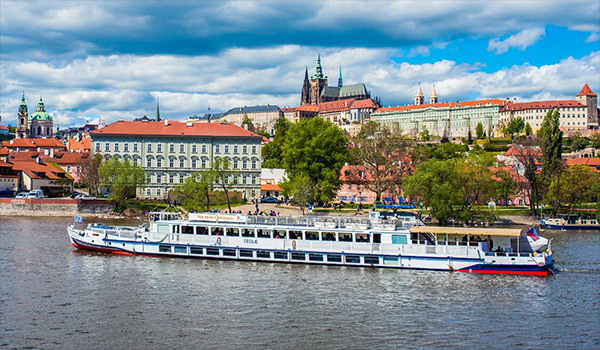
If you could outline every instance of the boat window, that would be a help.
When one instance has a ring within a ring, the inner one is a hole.
[[[217,248],[206,248],[206,254],[209,255],[218,256],[219,254],[219,249]]]
[[[274,239],[275,238],[279,238],[284,239],[286,238],[286,231],[284,230],[275,230],[273,234]]]
[[[252,258],[253,256],[253,251],[251,250],[247,250],[241,249],[239,252],[239,256],[242,257],[248,257]]]
[[[287,252],[274,252],[274,258],[277,259],[283,259],[287,260],[288,259],[288,255]]]
[[[336,240],[335,235],[335,233],[329,232],[322,232],[321,234],[323,242],[324,241],[334,241]]]
[[[307,240],[319,240],[319,236],[318,232],[305,232],[305,236]]]
[[[242,230],[242,236],[245,237],[254,237],[254,229],[249,229],[245,228],[243,229]],[[262,230],[258,230],[256,231],[262,232]]]
[[[323,254],[309,254],[309,261],[323,261]]]
[[[339,241],[346,241],[351,242],[352,240],[352,235],[347,233],[340,233],[339,236]]]
[[[223,256],[228,256],[235,257],[236,255],[236,250],[234,249],[223,249]]]
[[[365,243],[369,243],[370,241],[370,236],[367,234],[356,234],[356,242]]]
[[[289,231],[289,239],[302,239],[302,235],[301,231]]]
[[[379,257],[375,256],[365,256],[364,259],[364,263],[367,264],[379,264]]]
[[[211,227],[211,235],[220,236],[224,235],[223,234],[223,228],[219,227]]]
[[[192,254],[201,255],[203,254],[203,248],[197,247],[191,247],[190,249],[190,253]]]
[[[327,257],[327,261],[330,262],[342,262],[342,258],[341,255],[333,254],[328,254]]]
[[[392,235],[392,244],[407,244],[407,236],[405,235]]]
[[[187,254],[187,247],[185,246],[175,246],[174,249],[175,253],[178,253]]]
[[[373,243],[381,243],[381,234],[373,234]]]
[[[272,231],[268,230],[256,230],[258,231],[257,233],[259,238],[269,238],[272,236],[270,236]]]
[[[305,260],[305,254],[303,253],[292,252],[291,255],[291,259],[294,260]]]
[[[170,253],[171,251],[171,246],[167,245],[159,245],[159,252],[165,252]]]
[[[169,233],[169,225],[163,224],[159,224],[157,227],[158,234],[159,233]]]
[[[208,235],[208,228],[206,227],[196,227],[196,234],[199,235]]]
[[[194,232],[194,228],[193,226],[189,226],[183,225],[185,226],[181,226],[181,233],[184,234],[193,234]]]
[[[345,257],[346,263],[360,263],[360,256],[356,255],[346,255]]]
[[[398,265],[398,263],[399,259],[396,257],[384,257],[384,259],[383,263],[386,265]]]
[[[226,231],[226,235],[229,236],[239,236],[238,231],[238,229],[231,228],[227,228]]]
[[[179,233],[179,225],[173,225],[172,228],[172,233]]]
[[[270,252],[268,251],[258,251],[256,252],[257,258],[270,258],[271,256],[270,257]]]

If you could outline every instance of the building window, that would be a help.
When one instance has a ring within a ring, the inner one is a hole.
[[[179,166],[180,168],[184,168],[185,166],[185,161],[184,159],[180,159]]]
[[[152,151],[152,146],[149,142],[147,145],[147,152],[151,153]]]
[[[152,160],[151,158],[147,158],[147,167],[151,167],[152,165]]]
[[[96,143],[95,148],[97,152],[99,152],[101,147],[100,144],[101,143]]]
[[[105,144],[105,150],[106,152],[110,151],[110,147],[108,142],[106,143]]]
[[[162,176],[161,174],[157,174],[156,179],[158,180],[155,182],[159,183],[162,183]]]
[[[162,195],[161,194],[161,189],[160,188],[156,190],[157,197],[158,196]]]
[[[238,160],[236,159],[234,159],[233,163],[233,167],[234,169],[238,169]]]
[[[71,172],[71,167],[72,166],[68,165],[66,167],[66,172],[69,173]]]
[[[245,158],[242,162],[242,167],[243,169],[247,169],[247,161]]]
[[[246,184],[246,177],[247,176],[243,175],[241,176],[242,180],[242,182],[241,180],[242,184]]]
[[[201,161],[201,166],[202,168],[206,168],[207,166],[206,161],[207,160],[203,159]]]
[[[180,144],[179,151],[179,153],[184,153],[184,144]]]
[[[257,149],[256,145],[253,145],[252,148],[252,154],[256,154],[257,153]]]
[[[125,143],[124,146],[124,152],[128,152],[129,150],[128,143]]]
[[[171,174],[169,176],[169,183],[172,184],[174,183],[174,176],[175,175]]]
[[[207,153],[207,150],[206,145],[202,145],[202,152],[203,154]]]
[[[152,178],[150,174],[148,174],[147,177],[147,183],[151,183]]]
[[[197,153],[197,145],[193,144],[192,147],[192,153],[195,153],[193,154]]]
[[[135,143],[133,145],[133,152],[138,152],[138,145],[139,144]]]
[[[192,158],[191,162],[191,166],[192,168],[196,168],[197,162],[195,158]]]
[[[257,165],[257,161],[256,160],[252,160],[252,169],[256,169]]]
[[[149,196],[151,195],[151,191],[148,187],[146,190],[146,195]]]
[[[162,152],[162,144],[158,143],[160,144],[157,144],[157,152],[160,153]]]
[[[220,153],[220,149],[219,145],[215,145],[214,152],[216,153]]]
[[[242,149],[243,150],[243,154],[247,154],[247,145],[244,145]]]
[[[162,167],[162,159],[158,158],[157,159],[157,167]]]
[[[179,183],[184,183],[185,178],[184,175],[179,175]]]
[[[224,147],[224,153],[227,154],[229,153],[229,147],[230,146],[226,145]]]
[[[256,177],[254,174],[252,177],[252,184],[256,184]]]
[[[174,159],[170,158],[172,159],[169,159],[169,167],[172,168],[174,167]]]
[[[169,151],[170,153],[174,153],[175,152],[174,149],[174,144],[170,144],[169,147]]]
[[[234,145],[233,150],[234,154],[238,154],[238,146],[236,145]]]

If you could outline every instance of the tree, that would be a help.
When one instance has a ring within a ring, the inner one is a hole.
[[[587,138],[583,137],[580,132],[577,132],[571,136],[570,141],[571,142],[570,146],[570,150],[573,152],[584,149],[585,148],[589,146],[590,142]]]
[[[277,119],[274,127],[275,133],[273,140],[271,141],[262,148],[262,155],[263,159],[262,168],[283,168],[282,149],[283,145],[285,142],[286,134],[292,124],[285,118],[282,117]]]
[[[549,182],[556,182],[552,189],[556,192],[551,196],[554,198],[553,207],[555,212],[560,204],[560,198],[561,174],[564,168],[564,162],[562,159],[562,153],[563,133],[560,129],[560,115],[558,107],[548,111],[537,134],[540,141],[542,156],[542,174],[546,185],[549,185]]]
[[[496,196],[500,199],[504,199],[505,206],[508,206],[508,202],[512,196],[518,193],[518,185],[514,178],[510,173],[503,169],[499,169],[495,174],[497,180],[495,184],[495,190]]]
[[[591,135],[590,136],[590,147],[597,148],[595,149],[600,149],[600,132],[596,132]]]
[[[525,126],[525,134],[528,135],[532,135],[533,133],[533,131],[531,126],[528,121]]]
[[[292,202],[300,207],[303,215],[306,207],[309,203],[313,202],[315,198],[315,194],[314,192],[315,186],[310,177],[305,174],[301,173],[294,177],[294,179],[283,184],[284,193],[287,195],[293,197]]]
[[[137,188],[143,186],[146,181],[146,175],[144,171],[139,165],[135,165],[129,159],[121,160],[113,156],[98,168],[98,174],[102,185],[111,188],[110,198],[115,202],[115,210],[120,212],[125,209],[124,202],[126,199],[135,197]]]
[[[229,212],[231,213],[231,209],[229,193],[233,185],[237,183],[237,178],[232,170],[230,170],[230,163],[228,159],[224,158],[216,157],[213,162],[212,167],[212,175],[214,180],[217,185],[221,187],[225,195]]]
[[[246,126],[246,129],[250,131],[255,132],[256,130],[251,118],[248,117],[247,114],[244,114],[241,125],[242,125],[242,127]]]
[[[575,165],[567,168],[561,175],[560,182],[556,178],[551,182],[549,195],[551,200],[562,204],[566,203],[569,208],[573,208],[576,205],[595,201],[597,197],[597,188],[600,184],[600,176],[589,167],[581,165]],[[560,198],[553,198],[556,194]],[[558,189],[554,188],[559,185]]]
[[[429,132],[425,125],[424,124],[422,131],[419,135],[420,139],[423,141],[430,141],[431,137]]]
[[[207,213],[210,209],[210,193],[213,189],[214,173],[211,169],[207,171],[197,172],[186,178],[183,184],[179,184],[174,187],[174,191],[177,197],[187,209],[193,209],[197,207],[202,207]]]
[[[373,121],[362,124],[360,132],[354,139],[353,156],[353,163],[358,165],[347,177],[371,191],[376,193],[376,201],[380,201],[382,193],[388,191],[396,192],[396,188],[401,188],[402,179],[408,172],[411,166],[408,155],[413,143],[398,130],[394,130]]]
[[[328,201],[334,198],[340,183],[340,171],[342,167],[349,159],[349,153],[347,147],[348,141],[341,129],[320,117],[316,117],[308,119],[303,119],[296,123],[292,124],[288,131],[282,148],[283,162],[290,181],[294,181],[296,176],[303,174],[307,175],[315,187],[315,200],[323,200]]]
[[[518,134],[524,130],[525,126],[524,120],[520,117],[515,117],[517,118],[512,119],[504,128],[502,131],[504,135],[510,135],[511,140],[512,139],[514,134]]]
[[[447,142],[441,144],[435,148],[432,152],[431,156],[435,158],[445,160],[443,159],[461,158],[465,157],[468,147],[463,144],[458,144],[451,142]]]
[[[93,196],[97,195],[100,183],[100,178],[98,174],[98,170],[102,163],[103,158],[100,153],[92,157],[90,153],[90,156],[81,158],[77,165],[78,167],[78,173],[81,183],[85,185],[88,189],[89,194]]]
[[[527,183],[524,188],[528,197],[531,215],[535,217],[537,204],[541,197],[543,190],[543,183],[541,174],[538,173],[538,166],[541,155],[538,149],[538,140],[534,138],[526,138],[513,145],[515,148],[515,157],[523,166],[523,177],[526,179]]]
[[[469,127],[467,138],[467,145],[469,145],[473,143],[472,135],[471,130]]]
[[[481,122],[479,122],[476,127],[476,135],[477,139],[482,139],[484,135],[484,131],[483,126]]]

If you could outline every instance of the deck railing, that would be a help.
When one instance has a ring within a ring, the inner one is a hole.
[[[319,216],[315,217],[311,216],[296,217],[288,216],[247,216],[247,224],[252,225],[269,225],[292,226],[309,227],[333,229],[364,230],[372,229],[386,231],[392,231],[402,229],[407,229],[415,226],[416,222],[413,220],[380,220],[375,224],[367,218],[328,217]]]
[[[115,236],[121,238],[126,238],[133,239],[141,235],[142,229],[140,228],[136,228],[117,226],[88,226],[88,231],[102,235],[108,235]]]

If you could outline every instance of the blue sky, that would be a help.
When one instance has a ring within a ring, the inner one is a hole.
[[[30,113],[42,93],[47,107],[60,127],[79,125],[102,118],[109,122],[153,114],[159,97],[162,117],[181,120],[187,117],[244,105],[276,104],[282,107],[298,105],[305,66],[313,72],[317,53],[321,53],[324,69],[332,85],[337,83],[338,65],[342,66],[344,82],[348,84],[364,82],[373,95],[380,96],[385,106],[410,104],[420,82],[427,99],[434,83],[441,102],[482,98],[516,98],[522,101],[554,99],[573,99],[586,81],[595,92],[600,92],[600,1],[381,1],[245,1],[241,2],[159,1],[19,1],[1,0],[0,5],[0,110],[3,124],[15,124],[21,92],[25,91]]]

